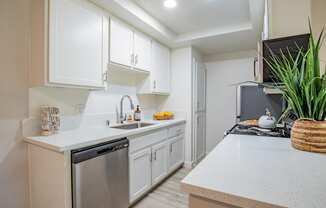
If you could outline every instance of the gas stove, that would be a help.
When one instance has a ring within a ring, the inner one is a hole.
[[[247,135],[262,136],[275,137],[290,138],[290,134],[288,130],[286,130],[286,128],[277,127],[273,129],[265,129],[253,126],[249,126],[240,124],[237,124],[234,126],[229,130],[225,132],[225,136],[226,136],[230,134]]]

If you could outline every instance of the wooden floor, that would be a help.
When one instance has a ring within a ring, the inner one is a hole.
[[[188,208],[188,195],[180,190],[180,181],[188,174],[190,170],[186,169],[180,169],[174,174],[155,189],[146,196],[143,199],[133,206],[133,208]]]

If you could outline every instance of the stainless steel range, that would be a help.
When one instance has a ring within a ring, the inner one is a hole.
[[[271,129],[265,129],[253,126],[249,126],[240,124],[236,124],[229,130],[225,132],[225,136],[229,135],[227,134],[232,134],[247,135],[262,136],[277,137],[290,138],[290,134],[288,129],[286,128],[278,127]]]

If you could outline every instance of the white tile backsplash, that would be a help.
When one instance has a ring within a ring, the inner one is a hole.
[[[154,95],[137,95],[135,85],[131,85],[124,83],[119,83],[115,84],[110,84],[106,90],[100,91],[91,91],[79,89],[53,88],[45,87],[31,88],[29,91],[29,115],[30,119],[25,120],[26,129],[27,135],[39,133],[38,122],[40,111],[40,106],[45,105],[60,107],[61,117],[61,130],[64,131],[86,126],[93,126],[106,125],[106,120],[110,120],[112,124],[117,122],[116,112],[120,107],[120,100],[123,95],[129,95],[131,96],[135,106],[140,104],[143,119],[152,119],[152,115],[158,110],[160,99]],[[126,98],[123,103],[124,113],[132,113],[129,102]]]

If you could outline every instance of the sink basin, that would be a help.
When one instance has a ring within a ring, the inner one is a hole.
[[[110,127],[111,128],[119,129],[123,129],[128,130],[141,128],[153,125],[155,125],[151,123],[139,122],[141,123],[138,123],[124,124]]]

